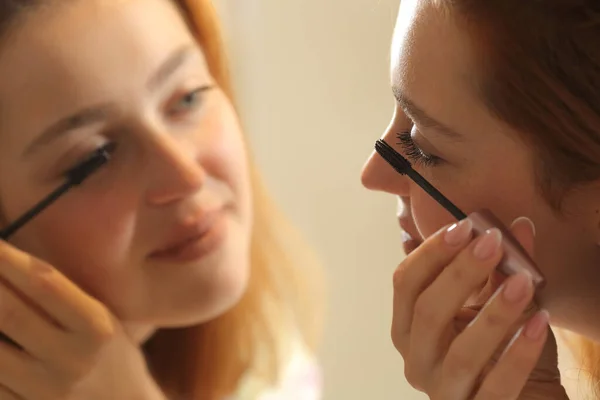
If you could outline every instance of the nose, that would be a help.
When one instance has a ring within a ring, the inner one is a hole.
[[[361,178],[362,185],[369,190],[387,192],[398,196],[405,197],[409,196],[409,178],[397,173],[376,151],[373,151],[362,169]],[[392,124],[386,131],[382,137],[389,145],[394,145],[395,137],[395,133]]]
[[[149,183],[147,194],[148,204],[155,206],[167,205],[181,200],[199,191],[202,187],[206,179],[206,171],[202,168],[195,146],[186,146],[166,134],[152,140],[151,149],[148,153],[148,162],[152,167],[147,170]]]

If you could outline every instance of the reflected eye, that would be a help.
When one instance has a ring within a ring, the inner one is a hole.
[[[182,114],[191,111],[198,109],[202,105],[203,101],[203,94],[207,91],[213,89],[213,86],[202,86],[191,91],[176,100],[169,110],[169,114],[174,115]]]
[[[60,176],[63,177],[67,177],[76,169],[83,163],[90,159],[94,154],[100,151],[104,151],[112,157],[115,152],[117,148],[117,144],[111,141],[95,148],[91,150],[82,152],[78,151],[78,156],[74,157],[76,161],[70,162],[67,168],[61,168],[60,171],[61,171]]]
[[[403,151],[409,160],[414,164],[420,164],[424,166],[435,166],[442,162],[442,159],[436,156],[426,153],[421,149],[417,145],[414,141],[412,137],[410,132],[398,133],[397,137],[399,140],[398,144],[402,147]]]

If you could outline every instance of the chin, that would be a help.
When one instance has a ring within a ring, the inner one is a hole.
[[[249,257],[239,257],[238,254],[248,254],[240,251],[235,257],[228,257],[227,262],[222,264],[222,268],[208,280],[186,287],[176,298],[164,303],[169,304],[168,308],[162,310],[163,318],[158,318],[158,325],[164,328],[179,328],[202,324],[219,317],[227,312],[237,305],[245,294],[248,287],[250,267]]]
[[[202,323],[218,317],[224,314],[236,306],[241,300],[248,289],[250,266],[249,260],[243,260],[235,265],[235,271],[228,275],[224,279],[214,283],[212,299],[206,302],[206,307],[199,307],[204,311],[198,312],[200,316],[195,323]]]
[[[118,310],[120,319],[162,328],[181,328],[203,324],[226,313],[238,304],[246,292],[249,284],[251,263],[250,250],[250,236],[242,226],[233,224],[229,230],[227,237],[218,250],[201,260],[182,264],[152,264],[144,267],[149,273],[131,297],[127,299],[121,299],[120,304],[129,304],[129,308]]]

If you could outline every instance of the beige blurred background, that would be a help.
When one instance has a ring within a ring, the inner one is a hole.
[[[325,263],[328,286],[328,308],[325,337],[320,356],[325,376],[325,400],[414,400],[427,398],[413,390],[404,380],[402,360],[393,348],[389,335],[392,296],[391,281],[392,272],[402,257],[399,229],[395,220],[396,202],[391,196],[366,192],[361,186],[359,176],[362,165],[391,117],[393,102],[389,85],[389,47],[399,0],[215,0],[224,19],[235,84],[244,125],[250,136],[257,160],[276,199],[317,249]]]

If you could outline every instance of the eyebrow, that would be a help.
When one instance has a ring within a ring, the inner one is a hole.
[[[423,109],[419,107],[402,92],[397,86],[393,86],[392,89],[395,99],[409,117],[418,124],[424,127],[431,128],[453,139],[457,139],[461,137],[461,135],[451,128],[443,124],[427,114]]]
[[[71,115],[63,118],[52,124],[39,135],[32,142],[23,152],[22,157],[28,156],[35,152],[44,146],[69,132],[102,122],[106,120],[115,109],[108,103],[104,103],[82,109]],[[146,85],[147,90],[151,91],[155,90],[160,86],[182,66],[190,57],[193,53],[194,47],[191,45],[184,45],[175,50],[163,63],[155,73],[151,76]]]

